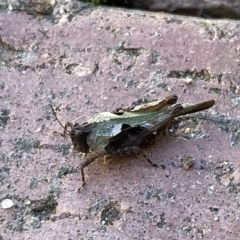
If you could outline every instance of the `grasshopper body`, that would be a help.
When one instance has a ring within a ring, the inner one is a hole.
[[[148,103],[125,109],[119,108],[112,112],[103,112],[93,117],[87,122],[83,124],[74,123],[65,123],[63,135],[68,134],[71,138],[74,150],[78,152],[88,153],[93,152],[94,154],[83,162],[80,166],[82,177],[82,185],[85,185],[85,177],[83,169],[99,157],[109,155],[121,155],[136,152],[140,152],[147,160],[151,165],[155,166],[141,149],[142,147],[158,133],[166,130],[171,124],[176,117],[204,110],[209,108],[216,104],[214,100],[205,101],[197,104],[184,107],[180,104],[176,104],[178,98],[176,95],[172,95],[161,100]],[[56,112],[52,109],[56,118]],[[68,129],[70,126],[70,132]]]

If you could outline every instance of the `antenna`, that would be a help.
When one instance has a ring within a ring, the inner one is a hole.
[[[64,136],[66,135],[64,134],[70,135],[70,131],[68,130],[67,129],[68,125],[66,125],[64,126],[60,121],[57,116],[57,114],[52,105],[50,103],[50,107],[55,118],[63,129],[64,129],[63,134],[60,134]]]

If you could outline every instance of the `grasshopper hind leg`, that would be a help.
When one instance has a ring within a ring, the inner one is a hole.
[[[160,166],[152,162],[148,156],[147,156],[146,152],[140,149],[139,150],[139,151],[145,160],[153,167],[158,167]],[[165,169],[165,166],[164,165],[160,165],[161,168],[164,169]]]
[[[146,152],[142,151],[144,150],[139,149],[139,151],[145,160],[153,167],[158,167],[158,165],[152,162],[147,155]]]
[[[159,167],[160,166],[156,164],[151,161],[149,157],[148,157],[146,152],[143,150],[139,148],[135,148],[137,147],[133,148],[133,149],[135,152],[136,153],[140,153],[142,156],[151,166],[157,168],[155,167]],[[160,165],[162,169],[165,169],[165,166],[164,165]]]

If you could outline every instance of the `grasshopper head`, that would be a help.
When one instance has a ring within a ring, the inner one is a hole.
[[[91,124],[85,123],[81,125],[77,123],[75,123],[72,127],[71,131],[70,132],[70,137],[72,141],[73,147],[73,149],[77,152],[88,153],[89,151],[89,147],[87,143],[87,135],[91,132],[90,125]]]
[[[72,141],[74,151],[79,152],[88,153],[89,151],[89,147],[87,143],[87,136],[91,131],[91,124],[87,123],[85,123],[81,125],[77,123],[74,124],[69,122],[66,123],[65,126],[60,122],[57,116],[56,111],[52,106],[53,105],[50,105],[51,111],[52,109],[53,114],[58,122],[62,127],[64,130],[63,134],[61,134],[62,136],[69,135]],[[71,130],[69,132],[68,128],[69,126]]]

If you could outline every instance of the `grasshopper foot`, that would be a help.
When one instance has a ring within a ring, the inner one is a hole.
[[[86,184],[84,181],[79,188],[77,192],[80,193],[82,189]]]

